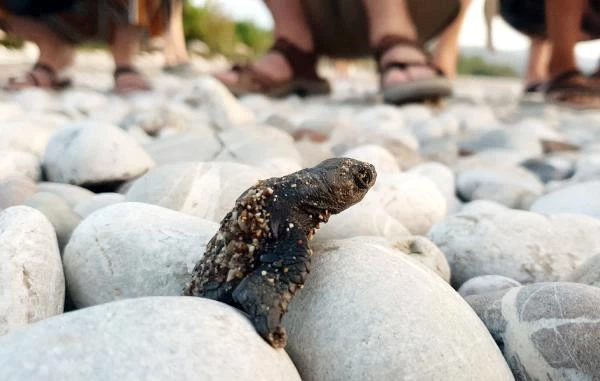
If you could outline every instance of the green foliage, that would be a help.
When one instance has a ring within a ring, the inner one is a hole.
[[[240,43],[248,47],[252,55],[257,55],[262,53],[268,49],[271,43],[271,32],[260,28],[251,22],[247,21],[236,22],[226,16],[214,2],[208,1],[202,6],[195,6],[187,0],[184,6],[184,15],[183,19],[185,36],[187,41],[195,39],[203,41],[209,48],[212,53],[218,53],[228,56],[234,55],[235,49]]]
[[[458,74],[463,75],[490,76],[512,77],[516,77],[517,73],[510,66],[487,63],[483,58],[477,56],[473,57],[468,57],[460,56],[457,68]]]
[[[208,2],[203,6],[193,6],[190,2],[186,2],[184,6],[184,18],[183,16],[184,32],[187,40],[197,39],[203,41],[213,53],[219,53],[229,55],[233,52],[235,41],[235,25],[231,20],[224,16],[220,10],[213,3]]]
[[[6,37],[0,38],[0,45],[1,45],[10,49],[19,49],[23,47],[24,43],[24,41],[20,39],[12,37],[7,35]]]

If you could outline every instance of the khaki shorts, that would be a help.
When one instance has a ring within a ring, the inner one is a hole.
[[[369,28],[367,15],[362,0],[304,0],[305,10],[312,29],[316,47],[316,53],[338,58],[353,58],[371,55],[372,51],[369,41]],[[440,34],[458,15],[460,8],[460,0],[406,0],[412,19],[417,31],[420,43],[425,43]]]

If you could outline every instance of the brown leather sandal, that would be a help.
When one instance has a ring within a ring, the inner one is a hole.
[[[115,85],[114,91],[118,94],[128,94],[139,91],[148,91],[152,89],[150,85],[136,69],[130,66],[120,66],[115,69],[113,74]],[[142,86],[136,86],[124,89],[118,87],[117,82],[120,76],[124,75],[126,74],[131,74],[140,76],[143,79],[144,83]]]
[[[229,83],[223,82],[234,95],[239,96],[252,93],[258,93],[273,97],[282,97],[293,94],[301,96],[318,95],[330,94],[331,90],[329,82],[318,75],[316,71],[317,57],[313,52],[305,52],[292,43],[283,38],[279,38],[270,50],[282,54],[292,69],[293,76],[291,80],[279,81],[275,80],[257,69],[251,63],[242,65],[238,64],[233,66],[232,70],[238,73],[238,80],[234,83]]]
[[[39,62],[38,62],[26,73],[24,77],[12,77],[8,79],[8,82],[4,88],[9,91],[15,91],[30,87],[45,88],[53,90],[62,90],[72,85],[71,79],[67,78],[60,78],[55,70],[49,65]],[[42,72],[49,80],[48,85],[42,83],[39,78],[35,73],[35,71]]]
[[[600,86],[596,85],[593,79],[586,77],[578,70],[570,70],[556,76],[546,83],[544,93],[546,101],[562,106],[578,109],[600,109]],[[573,81],[579,77],[581,81]]]
[[[378,68],[380,75],[380,85],[384,100],[387,103],[398,105],[412,102],[435,101],[452,94],[452,86],[451,82],[445,75],[442,70],[433,63],[430,54],[425,50],[423,46],[416,41],[395,35],[388,35],[383,37],[374,49],[374,56],[378,63]],[[430,78],[416,79],[392,85],[383,86],[383,77],[389,70],[396,69],[405,70],[411,67],[426,67],[432,69],[436,75]],[[427,58],[424,62],[411,62],[395,60],[382,64],[382,57],[391,49],[398,46],[409,46],[418,50]]]

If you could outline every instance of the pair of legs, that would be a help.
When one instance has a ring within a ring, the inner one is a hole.
[[[186,47],[183,23],[183,10],[184,4],[183,0],[172,1],[171,14],[169,25],[164,36],[165,44],[164,51],[166,67],[174,67],[178,65],[184,65],[189,63],[189,58]]]
[[[20,80],[15,80],[8,85],[9,90],[18,90],[24,88],[37,86],[50,89],[56,83],[58,74],[68,68],[74,62],[75,46],[63,38],[48,26],[32,18],[10,15],[4,20],[8,31],[16,36],[35,43],[39,49],[39,55],[38,62],[51,69],[50,71],[35,66],[31,72]],[[121,25],[116,28],[113,40],[110,45],[116,68],[131,68],[133,64],[133,57],[139,46],[142,31],[131,25]],[[122,73],[115,76],[115,90],[120,93],[127,93],[147,89],[148,85],[144,78],[135,71],[122,71]]]
[[[417,34],[407,8],[405,0],[362,0],[368,17],[370,27],[369,34],[370,45],[375,46],[387,35],[397,35],[412,40],[417,41]],[[283,38],[291,42],[305,52],[311,52],[315,50],[313,35],[302,4],[303,0],[264,0],[274,19],[274,35],[275,39]],[[291,79],[293,75],[292,69],[285,57],[278,52],[272,50],[254,64],[254,68],[276,81],[283,81]],[[385,71],[382,80],[382,87],[393,85],[412,80],[432,77],[436,75],[435,70],[426,66],[410,66],[404,69],[394,68]],[[384,66],[389,62],[395,61],[410,62],[425,62],[428,58],[419,50],[410,46],[396,46],[385,52],[381,58],[380,64]],[[449,74],[453,74],[456,60],[456,49],[449,49],[447,43],[441,45],[438,51],[439,62],[444,66],[452,67]],[[235,71],[217,74],[218,78],[226,83],[236,83],[239,78],[239,73]],[[456,44],[461,20],[446,38],[450,44]]]

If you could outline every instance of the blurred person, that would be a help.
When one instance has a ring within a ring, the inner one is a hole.
[[[165,65],[162,69],[166,72],[177,74],[185,74],[191,71],[190,59],[187,51],[183,23],[183,16],[184,0],[171,0],[171,12],[169,25],[164,35],[164,44]]]
[[[0,0],[0,27],[10,34],[35,43],[39,49],[38,62],[21,78],[12,78],[7,85],[7,90],[17,90],[30,87],[61,89],[70,84],[70,80],[62,76],[62,72],[73,63],[76,45],[83,42],[108,42],[115,64],[114,78],[116,93],[127,93],[150,89],[149,82],[133,67],[133,57],[138,48],[144,32],[159,34],[165,30],[169,18],[170,2],[163,0],[108,0],[104,1],[88,0]]]
[[[502,16],[511,26],[532,38],[534,42],[530,56],[529,70],[539,76],[541,81],[540,89],[543,90],[546,100],[577,108],[600,108],[600,86],[597,79],[597,73],[589,77],[585,76],[577,67],[574,47],[578,42],[600,38],[600,0],[500,0],[500,12]]]
[[[436,0],[264,0],[274,19],[274,31],[275,43],[269,52],[255,62],[243,65],[236,65],[229,71],[215,75],[235,94],[261,93],[271,96],[283,96],[294,93],[303,95],[326,94],[330,92],[330,84],[316,73],[317,56],[328,56],[334,58],[355,58],[371,55],[375,57],[380,75],[380,86],[385,102],[396,104],[434,99],[450,95],[452,90],[450,81],[422,45],[439,34],[458,17],[461,9],[459,0],[440,1]]]

